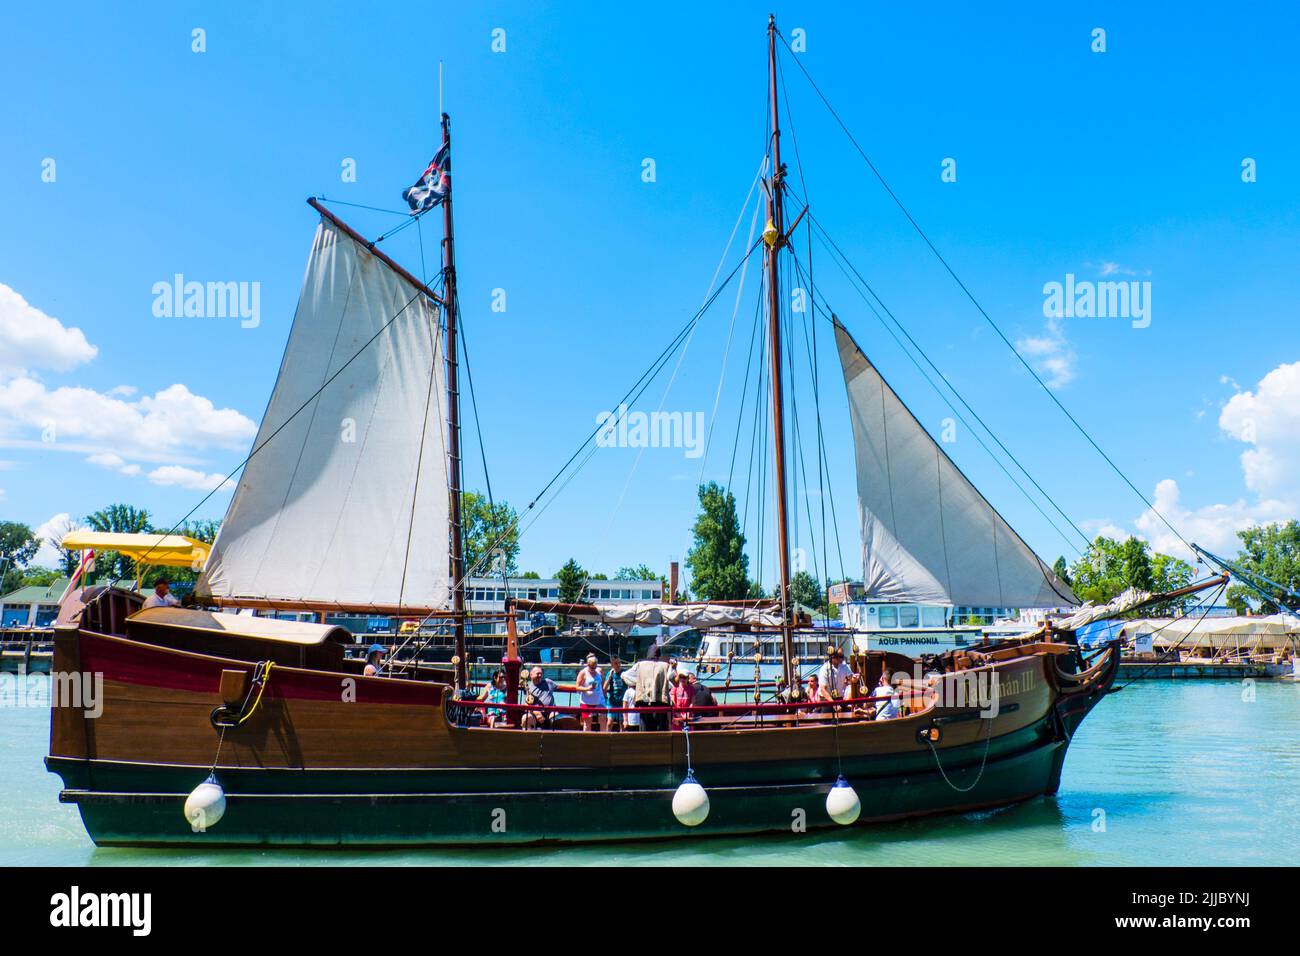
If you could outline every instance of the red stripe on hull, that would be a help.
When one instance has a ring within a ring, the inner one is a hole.
[[[251,674],[254,666],[245,661],[237,661],[179,652],[158,653],[157,649],[126,640],[107,638],[83,631],[80,638],[82,672],[102,673],[105,679],[155,687],[209,694],[218,692],[222,670],[243,670]],[[440,706],[444,685],[387,678],[366,677],[275,667],[265,692],[269,698],[332,701],[342,701],[346,697],[356,703]]]

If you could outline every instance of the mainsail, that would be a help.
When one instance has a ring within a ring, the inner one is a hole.
[[[437,607],[446,604],[449,588],[449,506],[445,420],[445,376],[437,304],[332,222],[323,219],[316,233],[291,333],[273,392],[254,445],[255,453],[245,467],[196,591],[213,597],[315,602],[321,605]]]
[[[848,395],[854,437],[866,598],[876,600],[997,607],[1055,607],[1078,604],[1077,598],[1030,549],[946,455],[881,376],[843,326],[836,319],[835,332]]]

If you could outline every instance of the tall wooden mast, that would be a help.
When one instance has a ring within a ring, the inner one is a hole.
[[[779,251],[784,242],[783,178],[784,168],[781,162],[776,61],[776,28],[774,15],[770,15],[768,28],[769,48],[769,94],[771,103],[772,169],[771,188],[768,195],[768,212],[769,226],[766,230],[769,312],[769,346],[773,417],[774,484],[776,491],[776,511],[780,574],[778,597],[782,610],[782,642],[784,675],[791,695],[798,698],[802,690],[793,666],[793,610],[790,606],[790,554],[788,534],[786,468],[785,463],[782,358],[780,325],[781,313],[781,291],[779,277]]]
[[[443,202],[444,236],[442,241],[446,332],[445,347],[448,412],[449,538],[449,571],[452,584],[452,608],[454,612],[455,678],[457,687],[464,687],[467,682],[465,627],[466,590],[461,501],[462,497],[462,467],[460,445],[457,324],[458,315],[451,178],[450,127],[449,116],[444,112],[441,116],[445,171],[448,178],[447,194]]]

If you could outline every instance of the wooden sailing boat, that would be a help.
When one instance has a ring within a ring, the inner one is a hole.
[[[1057,791],[1070,737],[1115,680],[1120,654],[1112,645],[1087,662],[1069,633],[1047,629],[1027,640],[985,644],[929,662],[936,675],[898,683],[904,716],[872,721],[866,707],[812,708],[797,696],[713,711],[693,729],[604,734],[519,727],[520,661],[513,641],[507,653],[509,729],[474,727],[457,692],[465,687],[463,557],[460,544],[454,253],[450,197],[445,204],[444,292],[439,296],[323,208],[294,324],[262,427],[199,585],[211,605],[441,615],[458,637],[455,671],[413,667],[398,676],[368,677],[343,652],[353,637],[341,628],[178,608],[139,609],[139,596],[111,589],[86,590],[66,606],[56,629],[56,673],[103,676],[102,713],[88,712],[73,695],[54,694],[49,768],[63,778],[62,800],[78,806],[89,834],[101,845],[420,845],[613,839],[786,830],[800,813],[812,828],[1004,805]],[[1074,599],[925,434],[843,328],[836,328],[853,413],[867,572],[883,593],[965,594],[994,586],[1004,606],[1032,591],[1059,604]],[[768,23],[773,160],[766,244],[779,584],[774,601],[622,609],[516,602],[515,610],[556,610],[577,616],[737,625],[780,635],[786,675],[795,673],[783,421],[779,254],[787,240],[776,89],[775,24]],[[883,671],[914,671],[908,658],[868,651],[852,661],[869,688]],[[684,780],[698,780],[710,797],[702,820],[698,802],[680,823],[673,800]],[[872,503],[877,483],[911,484],[906,508],[888,513]],[[922,546],[935,520],[951,530],[939,545]],[[357,424],[357,442],[339,441],[340,422]]]

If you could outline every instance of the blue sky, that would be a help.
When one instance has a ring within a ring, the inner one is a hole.
[[[704,299],[764,150],[766,4],[621,6],[598,13],[585,3],[427,5],[219,5],[175,3],[9,10],[0,40],[5,126],[0,175],[0,513],[39,527],[122,500],[149,508],[160,525],[179,518],[244,455],[278,369],[315,223],[307,195],[394,209],[436,145],[439,60],[455,137],[458,262],[464,317],[495,494],[522,507]],[[775,8],[783,32],[807,31],[802,61],[919,222],[1008,336],[1021,344],[1064,403],[1190,540],[1229,549],[1237,526],[1294,516],[1300,491],[1293,437],[1300,422],[1300,251],[1300,131],[1294,118],[1294,9],[1287,4],[1182,8],[1087,4],[916,7],[809,3]],[[813,212],[929,354],[1071,517],[1087,529],[1138,531],[1168,549],[1176,544],[1029,379],[894,207],[785,54],[790,113],[785,157],[797,179],[790,135],[796,137]],[[571,554],[596,572],[684,557],[702,462],[676,449],[602,449],[524,536],[520,567],[550,574]],[[813,248],[816,285],[932,434],[950,413],[818,248]],[[703,321],[664,398],[665,375],[648,393],[649,408],[711,413],[734,303],[726,293]],[[1151,282],[1150,326],[1119,318],[1044,319],[1043,285],[1066,277]],[[260,283],[260,322],[154,316],[152,286],[179,273],[192,280]],[[820,355],[824,419],[846,571],[860,574],[848,424],[834,353]],[[974,441],[961,432],[948,452],[1046,559],[1071,551]],[[755,289],[750,272],[704,477],[726,478]],[[435,262],[439,231],[433,219],[394,238],[388,252],[419,274]],[[362,233],[377,235],[401,217],[337,206]],[[483,487],[477,446],[470,440],[466,485]],[[220,518],[230,495],[219,491],[198,516]],[[344,160],[356,160],[357,182],[340,181]],[[1106,52],[1092,52],[1094,27],[1106,30]],[[1242,182],[1243,159],[1254,159],[1258,181]],[[492,312],[493,289],[506,290],[506,311]],[[192,52],[193,29],[205,30],[206,52]],[[956,160],[957,182],[940,179],[947,158]],[[820,550],[800,517],[800,545]],[[642,181],[644,159],[654,159],[655,182]]]

